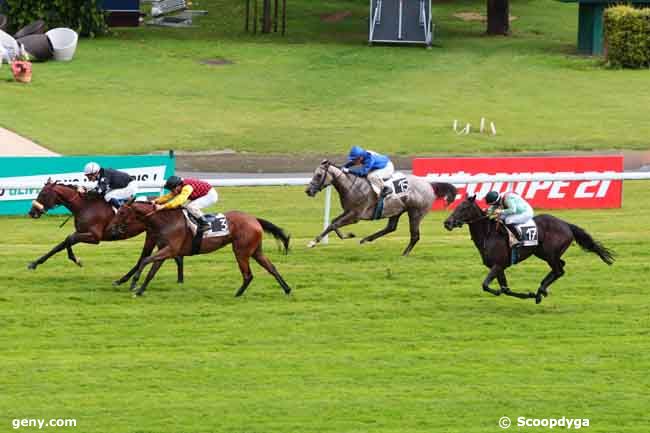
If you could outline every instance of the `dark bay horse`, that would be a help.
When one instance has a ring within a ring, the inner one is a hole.
[[[34,269],[59,252],[66,248],[70,260],[79,266],[83,266],[81,262],[74,254],[72,246],[78,243],[98,244],[102,241],[110,241],[121,240],[133,237],[145,231],[145,225],[139,222],[134,222],[122,233],[118,236],[114,236],[109,229],[109,223],[116,216],[111,206],[100,197],[90,194],[82,194],[76,186],[61,184],[48,180],[33,203],[28,215],[33,218],[39,218],[50,209],[60,205],[65,207],[74,215],[75,232],[68,236],[48,253],[28,265],[28,269]],[[113,284],[118,285],[124,283],[135,273],[140,262],[143,258],[149,256],[155,247],[154,238],[147,233],[143,249],[137,264],[125,275]],[[183,282],[183,265],[182,258],[176,258],[178,279],[179,284]]]
[[[614,263],[614,253],[592,237],[584,230],[577,226],[550,215],[541,215],[534,217],[537,226],[539,242],[537,246],[519,247],[519,262],[533,255],[547,262],[552,269],[541,282],[536,293],[530,292],[526,294],[516,293],[509,289],[504,270],[511,265],[511,253],[506,229],[501,222],[493,221],[476,203],[475,196],[470,196],[459,205],[449,217],[445,220],[444,225],[448,231],[468,223],[472,240],[479,251],[484,264],[490,271],[482,284],[483,290],[495,295],[505,294],[523,299],[535,297],[536,303],[541,303],[542,296],[547,297],[549,285],[564,275],[565,262],[560,258],[574,241],[584,250],[598,255],[602,261],[609,265]],[[495,290],[488,287],[495,277],[500,285],[500,290]]]
[[[324,160],[316,170],[305,192],[312,197],[327,186],[332,185],[338,192],[343,213],[335,218],[325,230],[307,245],[312,248],[321,241],[324,236],[333,231],[342,239],[354,237],[354,234],[343,235],[339,229],[344,226],[356,223],[361,220],[373,220],[377,199],[376,195],[367,180],[351,173],[347,173],[330,161]],[[449,205],[456,199],[457,192],[455,187],[448,183],[432,183],[421,177],[410,175],[406,177],[408,184],[408,192],[402,196],[390,195],[385,198],[384,207],[381,218],[388,218],[387,226],[383,229],[362,239],[360,243],[370,242],[396,230],[400,217],[405,213],[409,215],[410,233],[410,239],[409,243],[403,252],[404,257],[408,255],[420,238],[420,223],[430,210],[434,201],[438,198],[444,198]]]
[[[155,211],[155,204],[131,201],[121,207],[112,225],[112,230],[115,235],[120,235],[130,225],[137,221],[145,225],[148,231],[154,235],[159,249],[157,253],[143,259],[134,275],[131,286],[137,296],[141,295],[164,261],[169,258],[192,255],[192,246],[193,234],[186,221],[182,209]],[[282,229],[267,221],[239,211],[224,212],[228,224],[230,233],[224,236],[202,238],[198,254],[205,254],[219,249],[231,243],[243,280],[242,285],[237,291],[235,296],[241,296],[252,281],[253,277],[249,263],[251,256],[276,279],[286,294],[290,294],[291,289],[268,258],[262,253],[262,236],[264,231],[273,235],[275,239],[281,241],[284,247],[284,253],[288,252],[290,238]],[[144,268],[151,262],[152,266],[143,284],[136,290],[137,283]]]

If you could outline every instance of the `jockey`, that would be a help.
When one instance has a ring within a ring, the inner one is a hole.
[[[88,162],[84,168],[84,173],[89,180],[93,181],[97,181],[97,186],[92,190],[104,197],[105,201],[109,203],[116,208],[119,208],[123,202],[138,192],[137,184],[127,173],[109,168],[103,168],[95,162]]]
[[[501,195],[496,191],[491,191],[485,196],[486,203],[490,205],[488,211],[488,215],[493,215],[504,221],[505,225],[514,235],[518,242],[515,247],[521,243],[521,235],[516,227],[520,224],[528,222],[534,215],[533,209],[528,202],[524,200],[521,196],[513,192],[505,192]]]
[[[358,146],[353,146],[350,151],[348,157],[348,161],[343,167],[343,171],[352,173],[358,176],[366,176],[372,187],[372,188],[379,198],[383,198],[390,193],[390,187],[384,187],[384,180],[390,179],[394,172],[394,166],[388,157],[372,151],[366,150]]]
[[[177,208],[181,206],[188,200],[191,201],[184,207],[197,219],[200,224],[200,230],[206,230],[210,229],[210,224],[202,213],[201,209],[215,204],[218,200],[218,192],[208,183],[201,180],[188,178],[184,179],[177,176],[170,176],[166,182],[164,188],[171,191],[167,194],[157,198],[154,202],[157,210]]]

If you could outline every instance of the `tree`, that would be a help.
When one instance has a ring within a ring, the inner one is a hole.
[[[487,35],[508,35],[510,30],[509,27],[509,0],[487,0]]]

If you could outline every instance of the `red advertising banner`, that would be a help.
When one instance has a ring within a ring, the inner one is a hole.
[[[413,160],[413,174],[420,176],[433,175],[461,175],[550,174],[600,173],[623,172],[623,156],[588,156],[586,157],[511,157],[479,158],[417,158]],[[578,181],[489,182],[476,184],[455,184],[459,191],[456,203],[467,195],[476,194],[478,199],[483,199],[488,191],[495,190],[500,192],[513,191],[525,198],[533,207],[549,209],[566,208],[621,208],[622,198],[622,181],[598,180]],[[444,207],[439,200],[434,203],[434,210]]]

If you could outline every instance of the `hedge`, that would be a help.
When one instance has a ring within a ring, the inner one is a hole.
[[[105,33],[107,29],[105,22],[104,12],[101,7],[102,0],[4,0],[3,11],[8,17],[12,32],[36,20],[41,19],[45,21],[49,28],[60,27],[68,27],[73,29],[83,36],[93,36]]]
[[[606,53],[607,62],[614,67],[640,68],[650,66],[650,8],[641,9],[628,6],[617,6],[606,9],[604,17]]]

